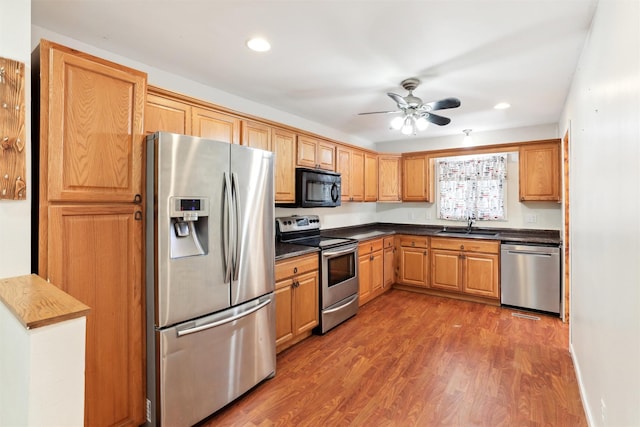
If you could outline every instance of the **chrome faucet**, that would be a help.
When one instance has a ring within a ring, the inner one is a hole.
[[[473,217],[469,217],[468,219],[467,228],[467,232],[470,232],[472,228],[474,221]]]

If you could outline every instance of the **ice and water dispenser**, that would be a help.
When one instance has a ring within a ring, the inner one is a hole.
[[[201,255],[206,255],[208,252],[208,236],[209,202],[208,198],[178,197],[171,197],[169,201],[170,205],[170,257],[173,259]]]

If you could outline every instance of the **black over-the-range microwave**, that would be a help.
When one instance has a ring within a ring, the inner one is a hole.
[[[318,169],[300,168],[296,168],[295,181],[296,192],[295,197],[295,203],[277,203],[276,206],[285,207],[300,207],[304,208],[323,207],[335,207],[341,205],[341,175],[338,173]]]

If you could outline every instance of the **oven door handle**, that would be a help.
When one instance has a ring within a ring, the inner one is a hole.
[[[348,301],[338,307],[333,308],[328,310],[323,310],[323,314],[327,314],[332,313],[338,311],[351,304],[358,298],[358,294],[355,294],[350,297],[349,297]]]
[[[327,250],[322,252],[322,256],[325,257],[333,257],[349,253],[355,252],[358,248],[355,246],[354,246],[349,247],[349,248],[337,251],[331,251]]]

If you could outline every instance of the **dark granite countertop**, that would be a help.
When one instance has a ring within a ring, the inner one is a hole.
[[[508,229],[477,227],[473,227],[473,234],[464,234],[465,227],[446,227],[447,232],[443,232],[444,226],[436,225],[395,224],[389,223],[374,223],[362,225],[322,230],[321,235],[356,239],[360,241],[364,241],[388,235],[399,234],[405,234],[438,237],[454,237],[476,239],[498,240],[502,242],[554,245],[558,245],[562,243],[559,230],[513,229]]]
[[[443,232],[444,227],[439,225],[394,224],[390,223],[371,223],[362,225],[320,230],[322,235],[328,237],[350,238],[360,241],[364,241],[396,234],[402,234],[437,237],[451,237],[475,239],[496,240],[506,243],[513,243],[547,245],[561,245],[562,241],[559,230],[515,229],[508,229],[477,227],[473,227],[473,234],[463,234],[465,227],[446,227],[449,232]],[[305,246],[276,242],[276,260],[282,259],[319,251],[319,249]]]

